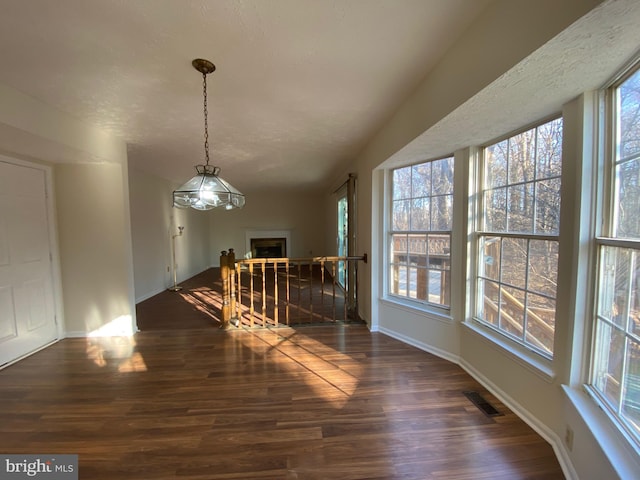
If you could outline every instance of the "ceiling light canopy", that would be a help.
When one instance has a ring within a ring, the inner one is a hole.
[[[245,196],[238,190],[219,176],[220,168],[209,165],[208,119],[207,96],[207,75],[215,71],[215,66],[212,62],[202,59],[196,59],[191,62],[195,69],[202,73],[203,77],[204,135],[205,158],[206,163],[195,166],[197,174],[178,189],[173,192],[173,206],[180,208],[192,208],[198,210],[210,210],[216,208],[234,209],[243,207],[245,203]]]

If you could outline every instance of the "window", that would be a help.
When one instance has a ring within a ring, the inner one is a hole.
[[[477,267],[475,317],[478,321],[520,344],[548,358],[553,356],[555,323],[558,253],[562,151],[562,119],[556,119],[484,148],[482,161],[477,240]]]
[[[597,238],[598,264],[595,317],[590,374],[591,390],[630,436],[640,443],[640,69],[623,79],[608,91],[609,110],[608,124],[610,131],[609,153],[610,180],[606,186],[610,207],[603,212],[602,236]]]
[[[389,292],[393,295],[412,299],[437,306],[446,307],[450,306],[450,258],[453,200],[453,185],[454,163],[453,156],[392,170],[392,197],[390,239],[390,263]]]

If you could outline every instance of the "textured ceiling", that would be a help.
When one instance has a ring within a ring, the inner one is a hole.
[[[425,152],[429,152],[430,158],[449,154],[457,149],[472,145],[483,145],[505,134],[547,117],[561,113],[563,105],[585,92],[600,90],[612,81],[614,75],[619,74],[621,69],[640,54],[640,0],[607,0],[559,34],[411,142],[396,152],[379,167],[388,168],[425,160]]]
[[[3,0],[0,17],[0,82],[71,115],[105,129],[127,142],[130,165],[181,184],[193,174],[193,166],[203,161],[202,77],[191,66],[192,58],[203,57],[215,62],[218,70],[208,77],[211,163],[222,167],[222,175],[243,191],[279,187],[314,187],[328,183],[340,170],[340,164],[355,157],[370,138],[406,99],[448,48],[489,2],[484,0],[187,0]]]

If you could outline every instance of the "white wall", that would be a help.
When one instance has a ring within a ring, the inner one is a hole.
[[[304,257],[328,254],[324,244],[325,220],[324,195],[311,192],[293,191],[280,193],[258,192],[253,193],[243,192],[246,196],[246,206],[240,210],[211,210],[210,215],[210,228],[211,250],[219,257],[214,259],[214,265],[218,266],[220,252],[234,247],[237,258],[243,258],[247,252],[245,233],[249,230],[290,230],[291,243],[288,247],[288,257]]]
[[[179,283],[209,268],[214,261],[215,253],[211,247],[209,234],[210,212],[177,209],[172,206],[172,192],[177,186],[162,178],[130,168],[129,177],[131,192],[131,207],[135,293],[136,302],[142,301],[163,291],[173,284],[172,253],[172,236],[178,233],[178,226],[184,226],[183,235],[175,238],[177,283]]]
[[[58,220],[61,267],[64,296],[66,332],[72,335],[83,335],[97,330],[115,320],[133,315],[130,302],[131,285],[129,279],[129,251],[130,239],[127,197],[125,193],[126,185],[123,181],[123,166],[118,164],[64,164],[55,166],[54,175]]]
[[[54,252],[54,264],[60,265],[57,305],[61,306],[65,335],[85,335],[117,319],[126,331],[131,331],[135,323],[135,312],[127,169],[126,144],[101,130],[81,122],[9,87],[0,86],[0,151],[16,157],[53,166],[55,215],[57,220],[58,251]]]
[[[142,173],[130,167],[129,174],[131,209],[133,256],[135,295],[137,303],[166,289],[172,282],[171,274],[168,268],[171,264],[170,236],[172,211],[171,196],[172,189],[168,181],[155,176]],[[182,280],[182,269],[180,279]]]

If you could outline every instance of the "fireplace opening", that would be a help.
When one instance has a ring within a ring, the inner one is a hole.
[[[287,256],[286,247],[286,238],[252,238],[250,242],[252,257],[255,258],[283,258]]]

